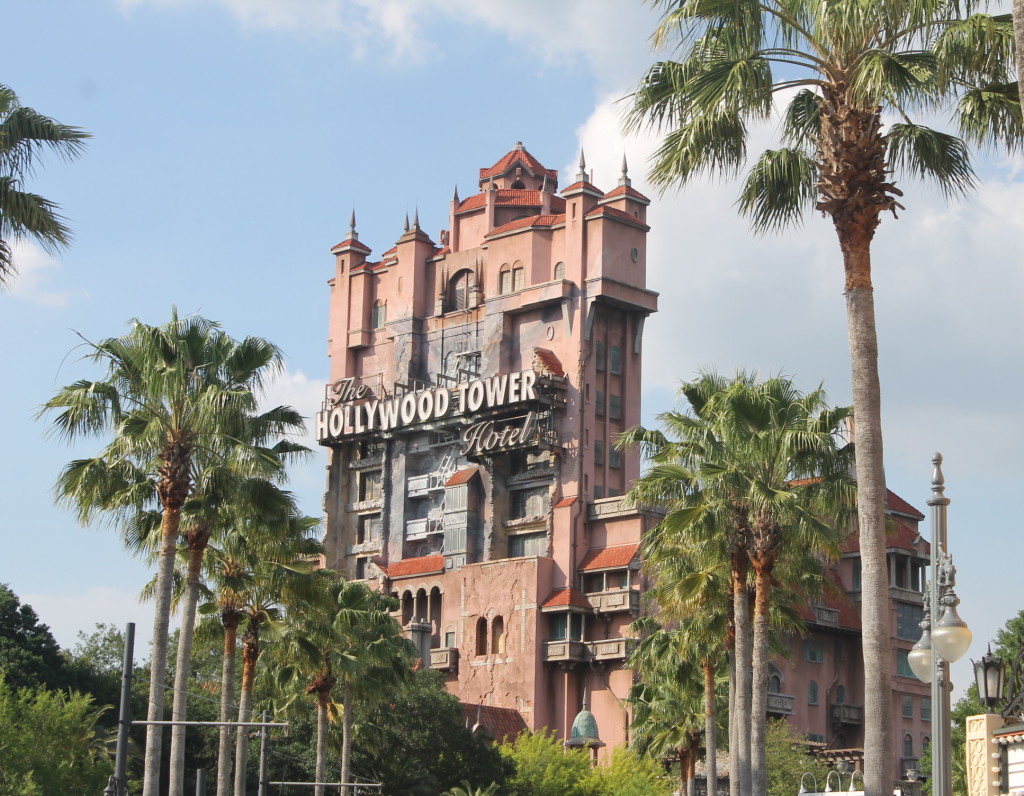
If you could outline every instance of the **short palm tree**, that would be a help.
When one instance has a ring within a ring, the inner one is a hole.
[[[746,161],[749,125],[771,118],[775,96],[782,91],[789,98],[782,120],[782,147],[764,152],[747,175],[738,205],[760,233],[795,222],[814,209],[830,217],[837,234],[844,270],[857,444],[858,515],[861,544],[864,671],[872,672],[865,693],[866,780],[869,791],[881,794],[891,788],[890,657],[884,515],[885,503],[880,401],[871,266],[871,243],[882,214],[902,207],[892,173],[933,179],[945,193],[963,193],[974,183],[968,149],[961,139],[911,121],[911,109],[950,103],[967,88],[1012,83],[1011,20],[980,15],[963,20],[957,2],[909,0],[651,0],[665,11],[655,41],[678,44],[679,59],[658,63],[647,73],[634,95],[628,124],[635,129],[649,123],[667,133],[654,157],[652,179],[663,188],[683,184],[704,173],[736,174]],[[962,128],[983,135],[1009,117],[987,112],[988,102],[968,102],[960,107]],[[887,125],[884,112],[890,112],[902,120]],[[981,91],[982,101],[996,96]]]
[[[89,135],[78,128],[62,124],[22,105],[14,91],[5,85],[0,85],[0,286],[7,284],[16,272],[10,245],[12,241],[32,238],[50,252],[67,245],[71,239],[71,232],[58,212],[59,206],[43,197],[24,190],[24,181],[32,172],[36,158],[41,150],[50,149],[65,159],[73,159],[80,154]]]
[[[60,501],[74,508],[83,523],[101,516],[128,526],[141,510],[155,502],[160,513],[159,554],[156,587],[148,721],[163,720],[169,622],[175,559],[183,509],[206,470],[232,460],[245,439],[246,421],[253,415],[265,379],[280,369],[282,360],[277,348],[260,338],[232,339],[215,323],[197,316],[180,318],[175,310],[169,323],[153,327],[136,320],[126,335],[87,344],[87,359],[106,369],[101,378],[80,380],[62,388],[44,406],[40,414],[53,414],[52,432],[72,442],[86,436],[111,438],[98,457],[70,462],[59,477],[55,490]],[[156,796],[160,791],[161,725],[147,725],[143,796]]]

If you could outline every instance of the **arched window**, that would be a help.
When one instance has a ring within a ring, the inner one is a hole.
[[[503,654],[505,650],[505,635],[503,618],[500,615],[493,618],[491,625],[491,654]]]
[[[500,295],[505,295],[512,292],[512,272],[510,267],[507,265],[503,265],[499,273],[499,289],[498,291]]]
[[[818,685],[816,681],[811,680],[808,685],[808,704],[813,705],[818,705]]]
[[[772,664],[770,664],[768,682],[768,692],[777,694],[782,692],[782,688],[783,680],[780,671]]]
[[[525,189],[525,185],[522,180],[517,179],[508,186],[512,189]]]
[[[516,262],[513,266],[512,271],[512,291],[517,292],[523,290],[525,286],[525,270],[521,263]]]
[[[472,271],[468,269],[463,269],[451,277],[446,295],[445,312],[464,310],[470,307],[471,297],[471,292],[475,286],[475,277]]]
[[[924,735],[922,739],[922,754],[927,751],[930,745],[930,738],[928,735]]]
[[[485,617],[479,617],[476,624],[476,655],[486,655],[487,651],[487,621]]]
[[[846,704],[846,691],[844,685],[839,685],[836,690],[836,704]]]
[[[913,758],[913,739],[911,734],[907,733],[904,737],[903,742],[903,757],[908,758]]]
[[[565,262],[556,262],[554,269],[554,280],[563,280],[565,277]]]
[[[371,328],[376,329],[383,327],[386,322],[386,303],[383,301],[377,301],[373,306],[371,312]]]

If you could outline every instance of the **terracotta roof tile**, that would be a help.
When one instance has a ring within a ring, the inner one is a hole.
[[[620,185],[605,194],[605,198],[609,199],[623,195],[630,196],[647,202],[651,201],[645,195],[630,186]]]
[[[567,607],[575,607],[583,609],[591,609],[592,607],[590,603],[585,596],[575,589],[571,588],[563,588],[561,589],[555,589],[541,605],[542,608]]]
[[[455,210],[455,213],[459,213],[483,207],[486,203],[486,198],[485,193],[482,192],[471,196],[462,201]]]
[[[584,189],[597,194],[603,197],[605,195],[598,188],[588,181],[579,181],[574,183],[562,190],[563,195],[573,191]]]
[[[543,348],[533,347],[534,355],[551,375],[558,377],[565,377],[565,372],[559,359],[551,350]]]
[[[564,214],[554,214],[550,215],[537,215],[515,220],[495,228],[487,235],[487,237],[521,229],[536,227],[549,227],[564,223],[565,219]]]
[[[369,254],[372,250],[360,241],[348,237],[347,239],[336,245],[331,250],[332,252],[345,247],[349,247],[363,251]]]
[[[397,246],[393,246],[393,247],[383,252],[381,256],[385,258],[391,255],[397,254]]]
[[[482,732],[499,744],[513,740],[529,728],[519,712],[515,709],[465,703],[461,703],[466,727],[477,732]]]
[[[392,579],[417,575],[440,573],[444,571],[444,555],[437,554],[433,555],[405,559],[386,565],[379,565],[384,571],[388,578]]]
[[[603,205],[595,208],[586,214],[585,218],[608,217],[615,218],[643,228],[644,229],[650,229],[647,225],[634,216],[619,209]]]
[[[924,514],[890,490],[887,490],[887,507],[889,510],[914,516],[922,520],[926,517]]]
[[[540,206],[542,201],[540,190],[512,189],[498,189],[495,193],[495,204],[503,206]]]
[[[596,549],[589,552],[579,566],[581,571],[589,571],[613,568],[620,568],[628,566],[634,559],[639,548],[639,543],[621,545]]]
[[[562,498],[554,504],[553,508],[560,508],[567,507],[572,505],[576,502],[577,498],[576,496],[569,496]]]
[[[832,588],[826,590],[819,601],[819,604],[827,608],[838,611],[837,623],[839,628],[858,630],[862,628],[860,609],[846,596],[844,588],[838,573],[833,566],[826,571],[826,577]],[[806,605],[799,607],[799,614],[806,622],[813,622],[815,618],[811,606]]]
[[[457,471],[445,482],[444,486],[448,487],[466,484],[478,473],[478,467],[469,467]]]
[[[887,524],[887,530],[886,547],[907,550],[925,554],[930,552],[930,542],[920,537],[919,533],[909,521],[896,517],[889,516]],[[852,532],[844,541],[841,546],[842,552],[859,552],[859,532]]]
[[[558,171],[547,169],[530,153],[524,148],[520,149],[514,149],[507,153],[490,168],[480,168],[479,175],[481,180],[491,177],[498,176],[507,173],[518,161],[526,166],[530,171],[539,176],[546,174],[549,178],[557,179]]]

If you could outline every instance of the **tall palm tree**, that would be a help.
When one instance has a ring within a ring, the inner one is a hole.
[[[635,93],[628,123],[634,129],[649,123],[667,133],[653,160],[652,179],[662,188],[685,183],[706,171],[733,175],[745,164],[749,123],[770,119],[776,92],[792,93],[782,119],[783,148],[763,152],[746,178],[738,205],[759,233],[782,226],[815,209],[830,217],[836,231],[844,267],[857,447],[858,511],[862,558],[862,602],[864,670],[871,673],[865,691],[866,783],[870,792],[883,793],[891,788],[890,654],[884,520],[885,500],[877,346],[871,273],[871,242],[883,213],[899,209],[902,192],[892,180],[892,172],[933,179],[946,194],[968,191],[974,181],[967,147],[961,139],[911,121],[908,114],[916,107],[948,102],[963,86],[988,84],[996,72],[1012,83],[1005,39],[1011,23],[983,16],[961,23],[956,3],[919,0],[651,0],[666,12],[654,40],[678,45],[679,58],[652,66]],[[886,110],[903,119],[898,123],[882,123]],[[966,119],[965,127],[984,127],[982,121]],[[957,46],[967,37],[978,47]]]
[[[689,404],[689,413],[668,412],[658,419],[677,439],[670,441],[663,436],[660,441],[641,428],[629,431],[624,440],[647,440],[659,462],[639,482],[633,493],[646,502],[660,493],[672,495],[669,512],[644,545],[658,557],[658,544],[665,545],[673,556],[680,547],[699,545],[729,537],[737,527],[743,528],[747,553],[755,575],[755,601],[752,647],[752,680],[750,708],[750,791],[756,795],[765,792],[765,727],[772,595],[776,563],[785,550],[834,552],[838,542],[837,520],[841,520],[855,493],[848,475],[853,447],[836,442],[850,410],[830,408],[821,388],[804,395],[785,378],[777,377],[762,381],[741,372],[732,380],[706,373],[679,389]]]
[[[175,310],[169,323],[153,327],[135,320],[128,334],[87,344],[87,359],[106,368],[98,379],[83,379],[61,388],[44,406],[40,414],[53,414],[52,432],[72,442],[82,437],[111,437],[97,458],[69,462],[54,487],[60,501],[72,507],[85,524],[98,516],[121,522],[129,521],[156,496],[161,515],[159,559],[156,584],[148,721],[163,720],[171,594],[182,510],[207,468],[224,466],[244,444],[246,421],[253,415],[264,380],[281,368],[281,354],[275,346],[260,338],[232,339],[215,323],[197,316],[180,318]],[[160,791],[161,725],[148,724],[146,742],[143,796],[156,796]]]
[[[20,104],[18,97],[12,89],[0,83],[0,286],[7,285],[16,272],[10,242],[32,237],[49,252],[70,244],[71,232],[58,212],[59,206],[43,197],[24,190],[24,179],[32,173],[37,155],[41,150],[50,149],[66,160],[76,158],[83,150],[85,141],[90,135],[75,127],[62,124]]]

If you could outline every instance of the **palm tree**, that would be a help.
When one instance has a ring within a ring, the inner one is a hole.
[[[648,123],[668,132],[653,159],[652,180],[663,188],[684,183],[706,171],[732,175],[745,164],[748,124],[770,119],[776,92],[792,93],[782,121],[783,148],[764,152],[746,177],[739,201],[740,211],[751,218],[755,231],[764,232],[799,220],[806,211],[817,210],[833,219],[844,266],[857,446],[858,513],[862,555],[862,605],[864,669],[872,673],[865,686],[866,788],[878,794],[891,789],[890,657],[884,517],[885,497],[877,352],[871,272],[871,242],[883,212],[899,209],[902,192],[891,180],[892,171],[933,179],[945,193],[962,193],[974,184],[968,149],[962,140],[909,120],[910,109],[949,101],[964,85],[983,86],[998,72],[1008,84],[1011,68],[1003,45],[1010,22],[982,16],[961,23],[956,4],[921,0],[878,0],[866,3],[825,0],[651,0],[666,11],[654,40],[679,44],[680,60],[660,62],[650,69],[635,93],[628,123],[633,130]],[[883,125],[883,112],[891,110],[904,121]],[[985,123],[967,118],[962,125],[979,130]],[[972,49],[956,45],[967,38],[979,45]]]
[[[135,320],[128,335],[87,344],[87,359],[106,368],[102,378],[81,380],[60,389],[44,406],[40,414],[54,413],[52,432],[70,441],[93,436],[113,436],[98,457],[70,462],[54,487],[59,500],[75,509],[80,520],[86,523],[98,515],[127,523],[156,497],[161,515],[159,564],[157,572],[148,721],[163,720],[169,620],[175,558],[183,508],[208,467],[223,467],[243,445],[246,423],[255,411],[258,394],[266,378],[281,368],[279,349],[259,337],[236,341],[221,331],[218,324],[196,316],[179,318],[175,309],[168,324],[153,327]],[[162,726],[149,723],[147,727],[143,796],[157,796],[159,791]]]
[[[648,538],[645,547],[656,556],[676,556],[682,547],[719,542],[741,528],[755,577],[750,716],[750,792],[760,794],[766,789],[764,746],[772,595],[776,564],[786,550],[834,552],[837,545],[836,519],[843,518],[843,507],[851,503],[854,489],[847,475],[853,446],[838,446],[837,439],[850,410],[829,408],[822,389],[803,395],[786,378],[776,377],[762,381],[741,372],[731,381],[710,373],[682,385],[680,392],[690,404],[690,413],[668,412],[658,418],[678,439],[672,442],[636,428],[626,434],[625,441],[644,440],[659,462],[638,481],[634,498],[648,502],[660,493],[671,497],[670,511]]]
[[[389,612],[397,607],[394,599],[371,590],[361,583],[337,581],[329,585],[323,598],[293,617],[280,654],[285,662],[278,670],[277,681],[279,686],[294,693],[297,685],[304,693],[315,695],[317,714],[316,782],[325,783],[329,720],[340,713],[342,724],[342,756],[341,765],[342,795],[347,796],[352,737],[352,700],[357,697],[379,699],[386,698],[389,688],[411,675],[415,651],[409,641],[402,637],[400,627]],[[342,691],[341,705],[333,700],[334,689],[340,684]],[[317,785],[314,796],[323,796],[323,786]]]
[[[12,89],[0,83],[0,286],[6,285],[16,272],[10,242],[33,237],[48,253],[70,244],[71,233],[58,212],[59,206],[43,197],[23,190],[24,179],[32,173],[37,152],[43,149],[50,149],[66,160],[74,159],[83,151],[85,139],[91,136],[77,128],[62,124],[20,104],[18,97]]]

